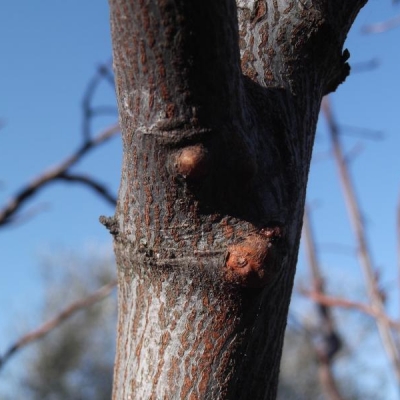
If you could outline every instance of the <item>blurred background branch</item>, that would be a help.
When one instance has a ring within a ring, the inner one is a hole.
[[[82,134],[82,143],[75,152],[57,165],[50,168],[42,173],[24,186],[2,207],[0,207],[0,227],[16,222],[28,219],[24,216],[18,215],[23,205],[35,195],[44,187],[59,180],[66,182],[83,184],[92,190],[112,205],[115,206],[116,202],[116,195],[110,193],[104,185],[99,183],[93,178],[87,175],[77,174],[70,170],[90,152],[114,137],[120,132],[118,124],[116,123],[104,129],[98,135],[93,136],[91,127],[93,118],[110,113],[116,116],[118,111],[113,107],[105,106],[97,107],[93,105],[94,97],[99,86],[104,80],[114,88],[113,75],[108,64],[104,64],[98,68],[93,78],[89,81],[83,97],[82,106],[83,119]]]
[[[11,345],[0,358],[0,369],[4,366],[7,361],[18,351],[29,344],[43,338],[58,326],[76,313],[90,307],[94,304],[102,300],[110,294],[117,284],[117,280],[114,280],[103,286],[88,296],[80,300],[75,301],[51,319],[32,331],[24,335]]]

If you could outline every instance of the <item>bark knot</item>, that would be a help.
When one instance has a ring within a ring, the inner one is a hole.
[[[174,165],[177,173],[185,178],[192,180],[202,179],[208,173],[209,167],[209,155],[207,149],[202,145],[198,144],[198,145],[189,146],[183,149],[179,150],[175,157],[175,161]]]
[[[279,259],[278,252],[276,250],[277,245],[282,236],[282,228],[279,227],[261,229],[259,232],[251,234],[238,243],[228,247],[228,251],[225,263],[225,277],[228,282],[239,284],[243,286],[256,288],[265,286],[272,281],[278,271]]]

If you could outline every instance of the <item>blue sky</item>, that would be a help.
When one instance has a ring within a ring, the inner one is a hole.
[[[107,1],[72,1],[64,2],[44,0],[34,2],[13,0],[3,3],[0,9],[0,52],[2,59],[0,66],[0,117],[4,123],[0,133],[0,207],[23,185],[42,171],[66,157],[81,143],[81,101],[86,84],[100,64],[110,59],[111,51]],[[332,97],[334,111],[341,124],[382,131],[386,138],[381,141],[370,141],[348,136],[343,137],[347,151],[361,141],[365,150],[350,164],[367,222],[369,238],[373,248],[374,258],[383,275],[383,282],[397,297],[395,210],[399,195],[400,171],[399,151],[400,147],[399,76],[400,54],[399,48],[400,28],[378,35],[361,35],[361,27],[366,24],[385,20],[400,12],[400,7],[394,7],[389,0],[370,0],[355,23],[346,45],[351,52],[351,65],[378,58],[380,66],[372,71],[353,74]],[[44,210],[23,224],[0,230],[1,270],[0,311],[0,353],[16,335],[36,325],[35,315],[40,308],[42,288],[39,268],[41,254],[68,248],[84,252],[93,247],[111,247],[111,240],[107,232],[98,222],[99,215],[114,213],[109,205],[83,187],[58,183],[40,192],[25,210],[39,206]],[[321,247],[320,254],[326,273],[333,277],[331,288],[351,295],[351,285],[362,287],[360,274],[355,258],[341,253],[329,251],[333,244],[354,245],[348,222],[333,160],[316,161],[331,148],[323,121],[319,125],[307,198],[314,204],[313,223]],[[116,193],[118,188],[121,153],[119,138],[92,153],[75,170],[92,173]],[[96,98],[99,104],[115,104],[112,90],[105,85]],[[299,282],[307,284],[304,256],[301,251],[299,258]],[[398,298],[394,297],[389,307],[394,316],[400,314]],[[96,125],[99,129],[112,120],[100,120]],[[350,284],[343,286],[343,278]]]
[[[0,118],[5,122],[0,132],[0,204],[4,204],[10,196],[31,179],[73,152],[81,144],[81,101],[85,87],[99,65],[109,60],[111,56],[111,43],[109,30],[108,3],[74,0],[66,2],[41,1],[40,2],[16,1],[4,2],[0,8],[0,22],[2,62],[0,66]],[[109,234],[98,222],[99,215],[114,213],[109,205],[82,186],[57,183],[42,190],[24,210],[36,207],[44,209],[25,224],[0,230],[0,246],[2,257],[0,303],[0,349],[4,348],[10,341],[13,332],[27,329],[14,316],[35,314],[35,307],[39,307],[42,289],[39,268],[41,254],[54,252],[67,248],[83,251],[89,246],[111,246]],[[116,193],[118,188],[121,153],[119,137],[88,156],[75,170],[93,174]],[[114,92],[105,84],[96,98],[99,104],[115,104]],[[96,124],[98,129],[111,122],[103,120]],[[25,314],[28,307],[32,310]]]

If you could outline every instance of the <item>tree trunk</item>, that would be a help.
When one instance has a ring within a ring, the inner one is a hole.
[[[110,0],[114,64],[124,152],[119,200],[115,216],[103,221],[113,234],[119,274],[119,308],[118,339],[113,399],[275,399],[283,338],[297,257],[309,164],[320,103],[323,95],[335,89],[348,75],[347,52],[342,52],[343,43],[351,23],[366,0],[238,0],[237,4],[229,0]]]

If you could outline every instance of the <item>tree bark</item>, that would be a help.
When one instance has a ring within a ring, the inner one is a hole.
[[[119,198],[115,217],[103,220],[113,235],[119,274],[119,308],[118,339],[113,399],[275,399],[283,338],[297,257],[309,165],[320,103],[323,95],[335,89],[348,75],[348,51],[342,52],[343,42],[354,18],[365,1],[282,0],[220,0],[110,0],[114,66],[124,152]]]

